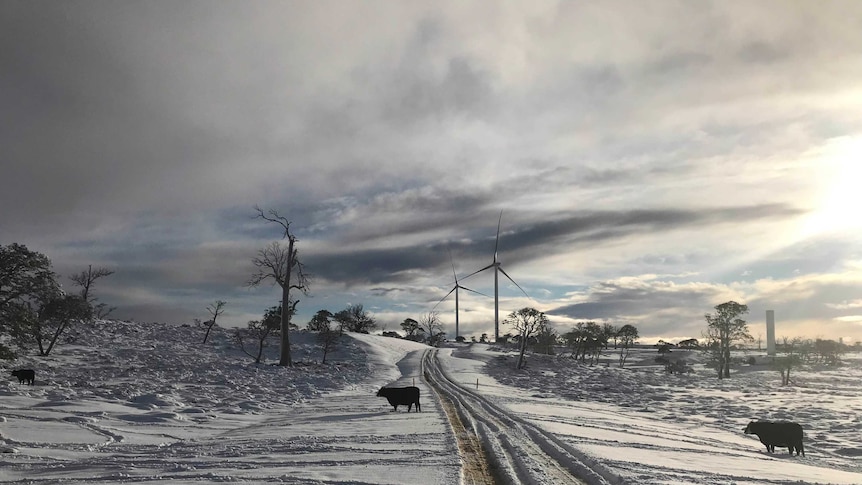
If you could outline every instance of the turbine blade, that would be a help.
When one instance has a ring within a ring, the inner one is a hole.
[[[451,250],[449,250],[450,261],[452,266],[453,271],[453,275],[455,279],[456,287],[458,283],[458,280],[457,275],[455,270],[454,261],[451,254]]]
[[[499,236],[502,218],[503,211],[501,210],[500,216],[498,221],[498,225],[496,238],[495,245],[494,258],[494,262],[497,262],[498,247],[499,241]]]
[[[457,286],[455,287],[454,287],[442,298],[436,303],[432,309],[432,311],[441,303],[451,294],[459,287]]]
[[[490,296],[485,294],[471,289],[463,286],[459,285],[460,288],[464,290],[472,292],[486,297],[490,297]]]
[[[514,284],[529,298],[532,299],[521,286],[517,284],[500,266],[499,270]]]
[[[493,263],[476,271],[466,276],[461,279],[462,281],[474,275],[486,270],[494,267],[496,263]]]

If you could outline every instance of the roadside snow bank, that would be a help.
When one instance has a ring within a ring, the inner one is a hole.
[[[431,347],[424,344],[402,339],[355,333],[348,333],[349,336],[365,345],[367,350],[366,361],[369,370],[368,374],[370,378],[367,385],[376,392],[380,387],[395,382],[399,385],[414,385],[420,379],[419,358],[411,359],[405,359],[411,352],[420,354]]]

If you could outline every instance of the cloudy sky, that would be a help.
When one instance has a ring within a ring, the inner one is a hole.
[[[21,243],[50,257],[62,279],[93,264],[117,271],[94,289],[100,300],[118,307],[113,316],[144,321],[186,322],[207,317],[206,306],[219,298],[229,302],[221,323],[242,326],[281,298],[275,287],[247,288],[256,252],[282,235],[278,228],[253,218],[255,204],[287,216],[299,241],[300,256],[313,279],[309,296],[301,296],[296,320],[302,325],[317,311],[361,303],[389,330],[428,312],[454,286],[452,263],[460,278],[492,262],[500,213],[499,261],[530,299],[501,275],[500,314],[530,305],[546,312],[562,332],[582,320],[636,325],[647,339],[700,337],[712,307],[729,300],[748,304],[752,335],[765,335],[765,309],[775,309],[778,336],[862,339],[862,5],[852,1],[354,2],[0,1],[0,244]],[[493,333],[494,299],[461,291],[461,334]],[[488,270],[461,282],[472,289],[493,296],[493,273]],[[436,308],[453,338],[455,317],[453,294]]]

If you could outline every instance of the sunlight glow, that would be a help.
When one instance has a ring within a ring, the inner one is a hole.
[[[844,137],[833,140],[826,148],[822,156],[817,162],[821,165],[817,168],[823,175],[823,187],[820,199],[816,204],[812,213],[806,220],[803,229],[803,236],[810,237],[825,233],[834,233],[856,231],[862,229],[862,215],[858,212],[862,204],[862,137]]]

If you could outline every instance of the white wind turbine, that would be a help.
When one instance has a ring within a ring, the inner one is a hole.
[[[481,293],[461,285],[460,286],[455,269],[454,262],[452,259],[450,251],[450,261],[452,264],[453,274],[455,281],[455,285],[432,309],[432,311],[450,295],[454,292],[455,294],[455,309],[456,341],[459,335],[459,289],[463,289],[483,296],[488,296]]]
[[[497,274],[502,273],[529,298],[529,296],[503,269],[498,259],[498,255],[499,235],[502,218],[502,210],[500,216],[498,223],[497,234],[495,244],[494,258],[492,263],[468,275],[461,280],[463,280],[488,269],[494,268],[494,283],[495,287],[494,296],[495,304],[494,308],[495,338],[496,342],[499,338],[499,278]]]

